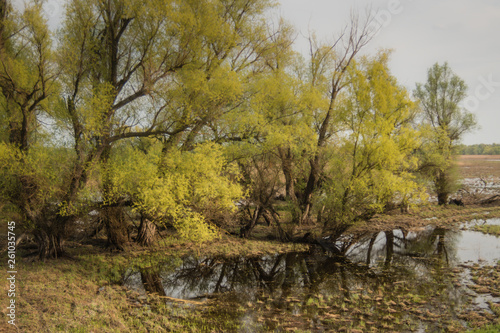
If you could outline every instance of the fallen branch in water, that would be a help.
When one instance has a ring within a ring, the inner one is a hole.
[[[206,302],[204,301],[197,301],[182,299],[166,296],[159,296],[159,298],[166,299],[170,301],[178,302],[183,303],[185,303],[197,305],[202,305]]]
[[[500,195],[494,195],[490,197],[483,200],[479,201],[479,204],[484,205],[489,204],[500,203]]]

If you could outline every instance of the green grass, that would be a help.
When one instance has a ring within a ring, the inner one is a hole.
[[[470,332],[475,333],[496,333],[500,332],[500,324],[496,324],[498,325],[490,325],[470,331]]]
[[[483,232],[481,233],[493,235],[499,237],[500,235],[500,225],[481,225],[479,226],[475,226],[474,225],[473,230]]]

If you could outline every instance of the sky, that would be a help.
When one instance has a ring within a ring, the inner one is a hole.
[[[500,143],[500,36],[500,0],[373,0],[281,0],[280,14],[295,26],[298,31],[296,49],[301,52],[307,52],[308,46],[306,37],[309,31],[314,31],[321,40],[331,41],[348,22],[352,8],[362,16],[368,11],[374,15],[376,24],[381,27],[379,32],[365,48],[363,54],[373,54],[380,49],[393,49],[390,66],[393,74],[409,91],[413,91],[417,82],[425,84],[428,68],[437,62],[441,64],[447,61],[452,70],[465,81],[469,88],[468,95],[462,106],[476,115],[480,128],[472,133],[464,135],[463,144]]]
[[[390,66],[393,74],[409,91],[413,91],[417,82],[422,83],[426,81],[428,68],[437,62],[441,64],[446,61],[454,72],[465,81],[469,88],[469,94],[462,106],[475,114],[480,128],[474,132],[464,136],[463,144],[500,143],[500,37],[500,1],[496,0],[306,0],[280,0],[281,5],[277,9],[278,13],[294,25],[297,29],[296,50],[307,54],[308,46],[306,37],[310,31],[314,31],[320,40],[332,42],[349,20],[351,10],[357,10],[362,17],[368,10],[375,18],[375,22],[381,29],[364,50],[363,54],[373,54],[380,49],[393,49]],[[64,0],[48,0],[45,7],[49,22],[54,28],[64,14]],[[19,7],[23,0],[13,0],[15,6]]]

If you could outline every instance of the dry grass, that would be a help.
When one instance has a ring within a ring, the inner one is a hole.
[[[90,262],[84,261],[57,260],[44,263],[18,263],[18,268],[16,286],[18,291],[16,295],[17,315],[16,322],[20,332],[100,332],[105,327],[107,332],[129,331],[126,326],[123,316],[124,310],[128,307],[124,293],[118,286],[110,286],[108,281],[98,279],[96,267]],[[1,271],[0,278],[4,281],[6,272]],[[98,262],[100,258],[94,258],[94,263]],[[104,287],[100,293],[99,287]],[[4,319],[1,324],[7,324]],[[3,327],[7,332],[8,327]],[[4,307],[1,312],[5,312]]]
[[[497,179],[500,179],[500,155],[462,155],[457,157],[457,163],[459,167],[459,172],[463,178],[470,178],[493,177]]]
[[[458,155],[459,160],[460,159],[469,160],[496,160],[500,159],[500,155]]]

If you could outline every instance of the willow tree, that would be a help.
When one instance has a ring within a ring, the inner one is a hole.
[[[416,181],[414,173],[417,167],[417,160],[413,153],[420,144],[420,133],[414,128],[413,121],[416,115],[416,109],[407,91],[398,84],[395,77],[391,75],[388,66],[388,53],[382,52],[376,56],[355,61],[346,73],[349,83],[342,94],[337,110],[341,120],[339,126],[341,130],[335,137],[341,144],[330,146],[330,158],[325,174],[324,194],[317,201],[326,207],[323,213],[324,231],[338,235],[355,220],[369,217],[374,214],[382,212],[394,204],[417,202],[423,198],[424,192]]]
[[[224,156],[222,147],[213,143],[199,144],[191,151],[183,151],[177,148],[171,150],[167,157],[162,156],[162,144],[156,140],[146,151],[142,151],[124,142],[113,150],[108,168],[110,180],[109,195],[118,197],[127,196],[133,203],[133,209],[142,215],[141,223],[145,223],[145,219],[149,219],[148,226],[139,230],[138,241],[143,245],[150,245],[155,239],[154,229],[156,225],[167,226],[175,228],[179,237],[185,240],[201,242],[211,240],[219,235],[217,217],[226,213],[231,214],[236,208],[234,203],[244,195],[238,182],[238,171],[235,165],[228,164]],[[161,161],[164,168],[162,173],[157,171]]]
[[[421,167],[424,172],[431,176],[438,199],[438,205],[448,204],[449,196],[456,188],[456,180],[453,175],[453,151],[465,133],[469,132],[476,127],[475,116],[460,106],[461,101],[466,97],[467,89],[465,82],[452,71],[446,62],[440,66],[437,62],[428,71],[427,82],[423,84],[417,84],[414,94],[419,101],[423,112],[423,124],[427,127],[428,139],[422,150],[422,157],[423,163]]]
[[[8,2],[2,1],[0,5],[0,80],[1,96],[0,100],[2,121],[1,130],[2,134],[0,154],[1,164],[2,200],[8,212],[13,213],[20,226],[32,232],[38,245],[40,258],[51,256],[59,256],[63,253],[61,240],[65,232],[64,223],[53,213],[58,208],[53,204],[61,199],[60,193],[67,174],[64,169],[64,153],[52,146],[53,139],[44,124],[52,122],[54,115],[51,99],[59,91],[56,79],[58,73],[54,63],[51,35],[40,3],[28,4],[21,13],[11,9]]]
[[[62,70],[63,96],[67,127],[73,138],[76,157],[73,177],[66,194],[64,214],[74,216],[82,213],[75,204],[80,190],[87,184],[90,169],[100,167],[100,188],[95,189],[94,197],[101,197],[100,209],[102,218],[108,230],[108,246],[122,250],[125,239],[123,215],[119,206],[126,198],[117,198],[109,195],[110,180],[107,165],[113,144],[120,140],[133,137],[145,137],[160,133],[168,133],[168,129],[162,127],[164,120],[161,116],[162,108],[155,103],[153,94],[158,87],[164,85],[174,73],[189,62],[195,47],[189,43],[197,38],[190,29],[183,29],[188,23],[178,7],[173,2],[149,2],[102,0],[86,2],[76,0],[68,3],[66,14],[60,34],[59,62]]]
[[[202,144],[208,142],[224,143],[228,137],[228,118],[233,120],[246,103],[249,93],[249,82],[254,82],[254,77],[265,71],[270,54],[281,48],[282,41],[278,37],[284,35],[282,27],[272,28],[264,18],[266,11],[272,7],[270,1],[251,1],[187,2],[184,12],[192,12],[194,17],[203,17],[199,27],[202,43],[197,55],[190,64],[178,71],[174,81],[166,90],[160,92],[156,95],[167,101],[164,111],[173,134],[160,137],[163,145],[159,171],[164,180],[170,177],[170,155],[181,152],[181,156],[191,156],[184,153],[210,146]],[[220,200],[213,199],[212,204],[212,213],[208,214],[209,209],[203,205],[193,209],[207,221],[221,215]],[[226,171],[232,168],[226,165],[218,181],[231,174]],[[189,221],[193,215],[187,215],[185,221]],[[227,186],[229,196],[231,187],[229,182]],[[236,122],[245,122],[240,117]],[[166,214],[156,214],[162,217]]]
[[[274,208],[276,198],[281,197],[289,202],[291,207],[297,205],[296,191],[295,187],[298,173],[304,161],[315,148],[313,129],[309,126],[311,119],[309,110],[303,101],[304,85],[300,72],[304,65],[302,59],[292,48],[295,33],[292,27],[281,19],[276,25],[276,30],[269,32],[269,43],[261,43],[267,47],[249,67],[251,71],[246,76],[244,94],[240,104],[234,110],[223,117],[219,126],[222,130],[217,135],[217,141],[231,143],[226,145],[228,154],[232,159],[237,160],[244,176],[244,183],[249,193],[243,210],[246,222],[241,231],[242,236],[248,236],[257,222],[261,219],[276,227],[280,236],[284,240],[289,238],[280,226],[280,218]]]
[[[282,239],[288,238],[281,228],[277,212],[274,208],[275,198],[282,197],[289,202],[291,209],[296,206],[295,186],[299,169],[305,160],[314,150],[314,133],[308,125],[308,114],[306,108],[301,104],[302,82],[295,76],[286,72],[287,67],[283,66],[261,75],[258,79],[254,80],[251,90],[253,94],[248,104],[245,104],[245,113],[237,123],[241,130],[239,134],[246,139],[240,142],[235,142],[228,149],[234,158],[238,158],[240,166],[245,176],[246,183],[249,189],[249,196],[247,203],[255,207],[254,213],[248,216],[248,223],[242,230],[242,234],[247,236],[261,217],[270,225],[275,225]]]
[[[76,160],[75,172],[67,196],[65,213],[76,216],[80,190],[86,186],[91,168],[97,168],[97,186],[93,192],[93,197],[102,199],[97,202],[108,231],[109,245],[113,248],[123,249],[124,227],[120,206],[131,203],[127,195],[120,196],[110,191],[113,186],[108,162],[116,142],[132,138],[151,137],[163,142],[162,158],[157,173],[168,175],[164,161],[170,153],[180,148],[186,151],[193,149],[199,141],[214,139],[213,130],[217,131],[217,120],[224,114],[233,109],[241,95],[241,78],[238,73],[250,73],[272,44],[268,42],[268,32],[263,15],[271,3],[265,0],[231,1],[146,1],[97,0],[88,2],[74,0],[68,4],[67,13],[60,36],[60,61],[63,75],[66,124],[73,137]]]
[[[322,156],[322,151],[334,134],[338,131],[337,122],[338,118],[335,112],[336,105],[339,95],[348,83],[346,79],[346,74],[354,59],[361,50],[372,38],[373,32],[369,27],[372,18],[368,16],[364,22],[357,15],[352,15],[350,23],[342,32],[340,37],[331,45],[318,43],[313,37],[310,41],[310,58],[309,73],[310,95],[317,97],[310,100],[315,102],[310,105],[313,116],[313,122],[311,126],[316,130],[317,142],[317,151],[309,160],[309,174],[307,178],[305,188],[301,196],[301,207],[303,214],[301,220],[308,219],[313,201],[313,194],[318,188],[325,161]]]

